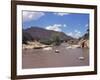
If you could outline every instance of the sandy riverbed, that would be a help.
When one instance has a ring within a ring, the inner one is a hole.
[[[62,44],[62,45],[55,47],[53,47],[53,48],[49,50],[37,49],[26,49],[28,50],[23,49],[22,58],[22,67],[23,69],[30,68],[41,68],[56,67],[67,67],[71,66],[69,67],[74,66],[88,66],[89,64],[89,49],[85,48],[84,49],[80,48],[67,48],[65,45],[67,44]],[[80,60],[79,57],[84,57],[84,60]],[[59,53],[55,53],[55,50],[59,50]]]

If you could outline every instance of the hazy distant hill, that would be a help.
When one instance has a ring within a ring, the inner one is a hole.
[[[52,36],[58,35],[60,39],[60,40],[64,41],[67,40],[65,41],[69,40],[73,39],[73,38],[69,36],[62,32],[59,32],[51,30],[47,30],[42,28],[36,27],[30,27],[32,28],[23,29],[22,33],[23,31],[22,35],[23,33],[23,43],[26,43],[27,41],[40,40],[40,41],[43,40],[50,40],[54,37]]]
[[[83,35],[82,38],[83,39],[89,39],[89,33],[87,33]]]
[[[78,39],[85,39],[89,40],[89,29],[87,29],[87,32],[81,37]]]

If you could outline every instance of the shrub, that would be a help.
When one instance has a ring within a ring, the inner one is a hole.
[[[54,41],[48,40],[40,40],[40,43],[47,45],[51,45],[53,42]]]
[[[56,35],[53,35],[52,40],[55,46],[59,46],[61,43],[62,42],[58,34],[54,34]]]

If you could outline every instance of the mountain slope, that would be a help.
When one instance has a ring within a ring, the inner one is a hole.
[[[72,39],[74,39],[72,37],[68,36],[64,33],[63,32],[59,32],[51,30],[47,30],[42,28],[36,27],[30,27],[32,28],[25,29],[21,32],[23,32],[23,43],[26,43],[27,41],[40,40],[40,41],[43,40],[51,40],[54,36],[58,36],[60,40],[65,41]]]

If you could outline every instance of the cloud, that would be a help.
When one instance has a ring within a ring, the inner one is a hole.
[[[67,27],[67,25],[65,24],[63,24],[63,27]]]
[[[74,30],[74,32],[65,33],[68,35],[74,38],[78,38],[81,37],[81,32],[77,30]]]
[[[81,37],[81,32],[79,30],[75,30],[75,32],[74,37],[77,38]]]
[[[52,30],[61,32],[63,30],[60,28],[65,27],[67,27],[66,24],[53,24],[55,25],[50,25],[45,28],[48,30]]]
[[[56,24],[48,26],[45,28],[48,30],[60,31],[61,32],[62,31],[60,27],[61,27],[61,24]]]
[[[71,36],[73,37],[73,33],[71,32],[67,33],[66,34],[66,35]]]
[[[76,30],[73,32],[80,34],[81,32],[77,30]]]
[[[54,13],[55,15],[62,16],[69,15],[69,13],[65,13],[61,12],[63,13]]]
[[[42,12],[35,12],[23,11],[23,21],[24,21],[37,20],[43,16],[46,14]]]

